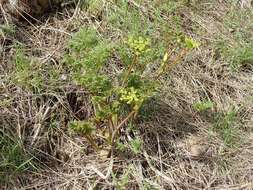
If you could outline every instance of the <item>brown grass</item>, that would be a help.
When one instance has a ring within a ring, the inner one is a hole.
[[[80,104],[75,98],[77,94],[82,94],[85,99],[85,93],[65,83],[59,83],[59,94],[53,94],[40,94],[33,94],[9,83],[7,75],[11,72],[12,68],[10,64],[14,50],[11,45],[17,40],[25,44],[26,52],[36,57],[41,62],[45,64],[54,64],[55,68],[62,69],[60,61],[64,53],[66,44],[72,33],[85,23],[93,25],[101,31],[106,31],[102,22],[94,19],[91,14],[77,9],[70,8],[55,14],[50,14],[32,23],[23,22],[17,23],[16,37],[5,37],[0,40],[2,46],[0,72],[0,99],[11,98],[13,103],[0,109],[0,124],[3,128],[16,133],[25,151],[34,156],[34,160],[40,164],[40,169],[27,172],[2,185],[1,189],[115,189],[116,181],[111,176],[112,172],[117,174],[118,178],[129,170],[129,181],[125,189],[145,189],[145,184],[149,184],[155,189],[253,189],[253,135],[252,131],[253,121],[252,86],[253,82],[252,70],[248,71],[231,72],[227,62],[220,58],[216,58],[214,49],[208,43],[215,41],[217,35],[225,35],[221,27],[222,21],[217,20],[217,16],[221,20],[229,9],[228,4],[216,2],[214,8],[184,12],[185,18],[190,20],[200,28],[197,33],[186,28],[187,32],[195,36],[204,43],[182,63],[172,70],[168,79],[164,79],[164,88],[160,98],[151,102],[148,106],[152,108],[148,119],[139,119],[140,135],[144,142],[143,152],[138,155],[124,153],[108,158],[101,154],[94,154],[81,136],[69,135],[66,125],[66,119],[69,115],[79,117],[90,114],[90,105],[86,104]],[[219,133],[213,130],[215,123],[214,115],[218,113],[225,113],[234,108],[240,108],[233,127],[239,126],[239,132],[236,137],[237,146],[226,146]],[[215,103],[215,107],[206,114],[198,113],[192,108],[192,104],[199,101],[206,97]],[[48,119],[54,113],[63,120],[55,130],[48,129]],[[5,22],[2,18],[0,22]]]

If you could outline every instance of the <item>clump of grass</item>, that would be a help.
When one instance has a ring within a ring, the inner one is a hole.
[[[131,165],[129,166],[127,167],[129,168],[125,168],[122,175],[120,176],[115,175],[117,174],[112,173],[113,182],[115,187],[120,190],[126,189],[128,184],[129,184],[130,180],[131,172],[133,169]]]
[[[236,69],[237,68],[246,66],[245,67],[251,66],[250,67],[253,65],[253,43],[247,43],[243,45],[236,48],[235,46],[234,49],[229,50],[229,52],[227,52],[231,55],[230,59],[232,63],[232,67]]]
[[[12,81],[21,87],[25,89],[34,90],[38,92],[40,92],[42,85],[43,79],[41,74],[39,71],[38,65],[30,59],[25,55],[22,46],[18,45],[16,48],[15,63],[15,72],[14,72],[12,77]]]
[[[15,27],[12,25],[0,25],[0,36],[4,37],[8,35],[13,35],[15,32]]]
[[[252,32],[253,26],[250,22],[253,18],[252,10],[244,9],[239,9],[235,6],[232,6],[230,11],[229,11],[224,19],[223,24],[225,32],[220,36],[218,41],[217,46],[219,50],[223,56],[230,64],[232,69],[237,70],[240,68],[247,67],[251,68],[253,64],[253,36]]]
[[[216,118],[215,119],[214,129],[220,136],[226,146],[231,147],[235,147],[239,145],[240,143],[240,138],[238,125],[237,121],[238,117],[238,111],[234,109],[231,109],[230,111],[223,113],[217,114]]]
[[[32,159],[30,156],[26,155],[27,154],[23,151],[22,147],[18,141],[3,131],[0,131],[0,182],[5,182],[9,180],[14,176],[22,173],[33,168]]]
[[[61,73],[62,70],[51,64],[45,64],[43,63],[35,57],[26,55],[27,51],[22,44],[17,44],[12,47],[16,50],[13,59],[13,70],[8,77],[10,82],[18,86],[24,90],[29,91],[35,93],[48,93],[58,91],[61,85],[67,81],[67,76]]]

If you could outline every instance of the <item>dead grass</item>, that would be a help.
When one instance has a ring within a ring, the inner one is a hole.
[[[143,151],[137,155],[130,152],[124,152],[109,158],[93,152],[82,137],[70,134],[67,128],[67,123],[70,118],[85,118],[90,114],[91,109],[84,92],[69,83],[64,67],[61,63],[68,39],[82,25],[93,25],[99,32],[108,34],[110,30],[116,32],[108,35],[113,39],[123,35],[116,28],[112,28],[100,19],[98,12],[86,12],[79,9],[69,8],[55,14],[50,14],[32,23],[17,23],[16,30],[16,36],[7,35],[0,40],[2,45],[0,73],[0,120],[1,130],[14,134],[21,144],[25,152],[31,156],[36,168],[21,173],[2,185],[0,189],[137,189],[253,189],[253,111],[252,66],[246,69],[241,69],[235,72],[231,71],[230,64],[224,57],[220,56],[214,44],[217,36],[227,34],[223,27],[223,19],[231,9],[231,4],[227,3],[203,1],[200,5],[195,4],[191,7],[185,7],[180,9],[186,24],[190,21],[192,26],[183,28],[184,32],[193,36],[200,40],[202,44],[200,48],[188,56],[186,60],[171,71],[168,77],[163,80],[164,88],[159,97],[149,103],[145,112],[138,121],[139,134],[143,140]],[[47,85],[47,91],[35,94],[10,82],[9,76],[13,69],[12,62],[15,51],[13,45],[17,40],[25,45],[25,49],[29,56],[35,57],[43,66],[52,65],[55,70],[59,71],[60,80],[56,83]],[[192,104],[203,100],[209,100],[214,103],[214,107],[206,112],[200,113],[193,109]],[[152,11],[152,3],[148,2],[137,8],[145,15]],[[233,121],[226,122],[226,114],[232,110],[237,110]],[[223,138],[227,133],[227,128],[232,129],[228,133],[230,140],[228,145]],[[76,99],[80,96],[87,101],[83,101]],[[218,121],[220,127],[215,129]],[[226,35],[223,38],[230,38]],[[107,7],[105,2],[105,12]]]

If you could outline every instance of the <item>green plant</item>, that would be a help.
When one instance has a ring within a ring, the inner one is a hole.
[[[141,152],[143,146],[143,142],[141,138],[137,136],[137,137],[134,138],[130,140],[129,139],[129,143],[125,144],[121,142],[118,139],[116,142],[116,149],[121,151],[122,152],[126,151],[127,150],[128,150],[132,152],[137,155]],[[134,132],[138,129],[134,129],[128,126],[127,130],[130,131]]]
[[[96,150],[103,148],[97,145],[96,140],[99,136],[111,149],[121,134],[122,129],[131,121],[136,118],[140,109],[144,103],[156,94],[160,87],[159,78],[162,74],[167,72],[170,64],[175,65],[184,58],[189,50],[195,48],[198,44],[193,40],[189,38],[185,38],[183,49],[171,60],[168,53],[164,52],[163,58],[158,58],[154,61],[161,63],[157,70],[147,70],[154,63],[147,57],[153,52],[151,39],[139,36],[129,36],[127,40],[121,41],[117,43],[110,43],[106,40],[98,36],[97,32],[91,28],[84,28],[74,35],[70,42],[69,54],[66,55],[65,60],[72,72],[73,80],[79,85],[87,90],[90,95],[95,114],[86,121],[73,121],[68,125],[75,131],[83,135]],[[118,56],[121,62],[114,66],[121,70],[114,75],[109,72],[111,66],[109,64],[114,64],[111,56]],[[134,152],[138,152],[141,145],[138,141],[131,142]]]
[[[253,42],[245,44],[242,47],[241,45],[234,49],[232,49],[229,51],[230,57],[230,61],[231,59],[232,65],[231,63],[232,68],[236,69],[243,66],[253,66]]]
[[[8,76],[9,80],[14,84],[26,91],[37,93],[46,93],[48,94],[57,92],[62,91],[61,87],[68,79],[67,75],[62,73],[63,72],[63,68],[53,64],[42,63],[41,61],[32,56],[26,55],[27,51],[24,45],[20,44],[14,45],[15,53],[13,57],[13,70]]]
[[[125,170],[124,168],[123,174],[119,177],[117,177],[117,175],[113,173],[112,172],[113,183],[117,190],[122,190],[126,189],[129,182],[130,175],[132,170],[133,170],[132,167],[133,169],[132,165],[129,165]]]
[[[214,103],[211,101],[199,101],[201,102],[197,102],[192,105],[194,110],[198,111],[199,112],[203,112],[213,108],[214,107]]]
[[[40,71],[40,66],[36,61],[29,58],[25,55],[25,51],[21,45],[17,45],[15,46],[16,52],[14,59],[14,64],[15,70],[12,74],[11,79],[14,83],[25,89],[29,90],[33,90],[39,92],[41,91],[43,83],[43,79],[42,75]]]
[[[228,62],[233,70],[237,70],[240,68],[247,67],[252,68],[253,62],[253,44],[252,42],[253,38],[252,31],[253,25],[251,21],[253,19],[253,15],[252,10],[244,9],[239,9],[235,6],[232,6],[230,11],[225,16],[222,24],[224,28],[221,28],[221,33],[217,36],[218,42],[217,40],[216,46],[217,52],[219,52],[224,59]]]
[[[0,25],[0,36],[5,37],[7,35],[13,35],[15,32],[15,27],[12,25]]]
[[[239,141],[238,142],[239,135],[237,135],[239,130],[237,126],[237,115],[238,111],[234,109],[232,109],[229,111],[224,113],[218,114],[216,118],[216,122],[214,126],[214,130],[219,133],[226,146],[230,146],[229,147],[238,145]]]
[[[0,182],[2,181],[3,182],[9,180],[9,178],[13,176],[14,175],[21,173],[30,169],[33,167],[32,160],[23,150],[19,142],[14,139],[15,138],[9,135],[5,132],[4,131],[0,131]]]
[[[143,142],[142,141],[140,138],[137,138],[130,141],[130,143],[131,150],[132,150],[134,154],[136,154],[140,153],[140,150],[141,152]]]

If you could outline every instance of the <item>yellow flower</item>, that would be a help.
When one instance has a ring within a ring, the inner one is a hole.
[[[163,62],[166,62],[168,59],[168,53],[166,52],[163,58]]]
[[[137,90],[132,87],[130,87],[130,88],[126,90],[126,89],[121,90],[121,95],[120,100],[126,102],[127,104],[131,104],[139,101],[138,94],[137,95]]]
[[[140,37],[136,39],[132,38],[134,37],[129,37],[128,41],[127,42],[128,46],[133,50],[136,55],[139,55],[144,53],[148,51],[149,50],[148,47],[150,45],[150,41],[149,39],[145,39],[142,37]]]

